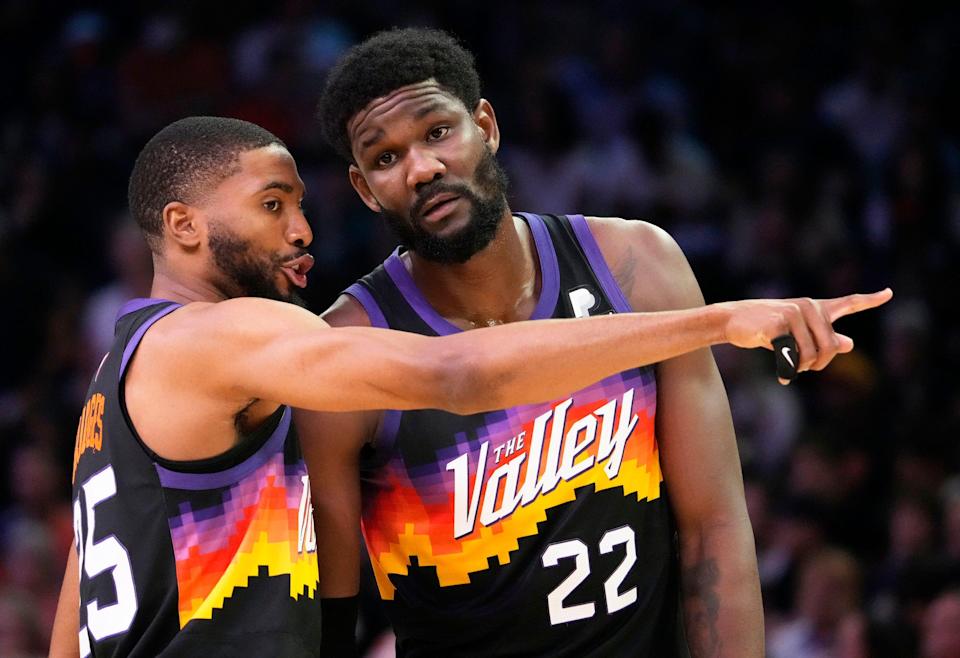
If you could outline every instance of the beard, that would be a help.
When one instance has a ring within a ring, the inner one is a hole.
[[[279,256],[258,252],[249,241],[245,240],[226,227],[223,222],[211,222],[208,241],[214,264],[219,271],[219,276],[212,283],[226,298],[247,297],[258,297],[295,304],[302,307],[306,306],[305,301],[293,291],[283,292],[276,282],[276,276],[284,262]]]
[[[463,264],[492,241],[507,209],[506,194],[509,179],[488,146],[485,151],[474,173],[474,182],[479,194],[464,184],[449,184],[440,179],[424,185],[418,192],[418,197],[411,210],[409,219],[393,211],[382,209],[381,213],[391,231],[401,244],[424,259],[441,264]],[[452,235],[442,236],[432,234],[424,228],[420,216],[424,203],[432,196],[441,193],[456,194],[470,203],[469,221],[464,227]]]

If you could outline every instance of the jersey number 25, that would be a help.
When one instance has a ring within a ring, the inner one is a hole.
[[[86,603],[87,626],[80,629],[81,656],[89,654],[89,639],[86,631],[97,641],[128,631],[138,609],[136,590],[128,551],[113,534],[94,542],[97,507],[114,496],[117,490],[113,466],[108,466],[87,479],[81,486],[81,494],[74,502],[74,530],[79,562],[81,580],[84,573],[90,580],[108,571],[113,581],[116,594],[115,603],[101,606],[96,597]],[[83,528],[83,511],[86,518],[86,529]]]

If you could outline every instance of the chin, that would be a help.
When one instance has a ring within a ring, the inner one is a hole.
[[[447,239],[454,237],[463,231],[469,228],[471,218],[469,212],[463,215],[453,214],[433,224],[422,221],[418,223],[421,231],[427,234],[438,238]]]

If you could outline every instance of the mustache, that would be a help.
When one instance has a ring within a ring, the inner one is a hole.
[[[424,206],[430,198],[438,194],[445,193],[455,194],[476,201],[476,195],[465,184],[455,184],[447,183],[441,180],[438,180],[425,184],[418,193],[417,198],[410,211],[410,217],[413,218],[420,216]]]

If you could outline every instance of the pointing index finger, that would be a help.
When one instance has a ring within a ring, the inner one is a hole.
[[[842,297],[824,300],[824,306],[831,323],[841,317],[880,306],[890,300],[893,295],[891,288],[886,288],[882,290],[868,294],[853,294]]]

